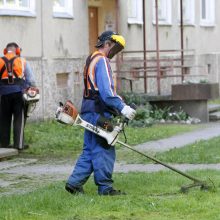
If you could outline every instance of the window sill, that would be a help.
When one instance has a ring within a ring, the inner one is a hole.
[[[210,27],[211,28],[216,26],[216,24],[214,23],[207,23],[201,22],[200,25],[202,27]]]
[[[183,26],[194,27],[196,27],[196,24],[194,23],[187,22],[189,23],[187,23],[186,21],[184,24],[183,22]],[[178,23],[179,27],[181,24],[179,23]]]
[[[73,15],[72,15],[68,13],[62,12],[54,12],[53,15],[54,18],[58,18],[69,19],[74,19]]]
[[[172,26],[172,23],[169,21],[158,21],[158,25],[161,26]],[[153,25],[156,25],[156,21],[152,21]]]
[[[34,12],[29,11],[13,10],[4,9],[0,9],[0,16],[14,16],[29,17],[36,17],[36,13]]]
[[[163,22],[165,23],[160,22],[159,21],[158,26],[172,26],[172,24],[171,23],[167,23]],[[156,26],[156,23],[153,23],[154,26]]]
[[[137,25],[143,25],[143,21],[137,20],[129,20],[127,21],[128,25],[134,25],[132,24]]]

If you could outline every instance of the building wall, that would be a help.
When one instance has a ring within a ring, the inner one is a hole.
[[[200,20],[200,0],[195,0],[195,20],[193,25],[184,25],[184,35],[183,37],[184,49],[191,50],[191,52],[185,53],[185,65],[190,66],[190,74],[196,76],[194,77],[188,75],[184,80],[198,81],[203,79],[212,82],[219,82],[219,58],[220,44],[217,43],[219,34],[220,36],[220,17],[218,10],[220,7],[220,1],[215,1],[215,24],[211,26],[202,26]],[[139,50],[143,50],[143,24],[128,24],[128,1],[124,0],[118,0],[119,8],[119,32],[126,37],[126,46],[125,51]],[[179,11],[179,1],[171,0],[172,7],[171,10],[171,24],[167,25],[159,25],[159,46],[160,50],[166,50],[170,49],[177,50],[181,49],[180,36]],[[156,27],[153,23],[153,4],[154,0],[145,1],[146,31],[146,50],[156,50]],[[181,80],[172,78],[162,79],[161,84],[162,92],[169,93],[171,88],[171,84],[181,82]],[[149,92],[156,92],[155,88],[157,88],[155,79],[148,79],[148,84]],[[134,87],[143,92],[143,79],[133,81]],[[128,57],[141,57],[143,60],[143,54],[133,54],[125,55]],[[133,64],[128,63],[126,63],[124,68],[128,70]],[[176,55],[166,53],[166,57],[171,57]],[[148,53],[148,58],[152,57],[152,53]],[[180,73],[180,69],[173,72],[179,74]],[[161,58],[165,56],[164,54],[160,53]],[[144,64],[134,64],[135,65],[139,66]]]
[[[73,18],[55,18],[53,15],[53,0],[36,0],[36,16],[31,17],[13,16],[4,16],[0,15],[0,23],[1,35],[0,48],[4,48],[7,43],[13,41],[17,42],[23,48],[22,55],[28,59],[34,71],[37,84],[40,90],[41,98],[34,111],[31,115],[31,120],[40,119],[53,118],[58,103],[67,99],[71,99],[79,109],[81,102],[81,98],[83,86],[82,73],[85,59],[89,52],[88,15],[88,6],[98,7],[99,17],[99,33],[109,29],[116,30],[117,25],[116,16],[117,3],[119,8],[118,17],[118,23],[119,31],[126,39],[126,46],[125,51],[132,50],[143,50],[143,24],[128,24],[128,10],[127,5],[129,1],[125,0],[73,0]],[[196,67],[191,69],[191,73],[203,76],[212,82],[219,82],[220,44],[217,43],[220,32],[220,16],[217,12],[220,7],[220,1],[216,1],[216,25],[211,27],[205,27],[200,25],[200,0],[195,0],[195,25],[184,26],[184,43],[185,49],[193,49],[194,53],[187,57],[185,64]],[[172,4],[172,25],[159,25],[159,41],[160,49],[180,49],[180,28],[178,20],[178,0],[171,0]],[[152,0],[146,1],[146,34],[147,50],[155,50],[156,46],[155,35],[155,26],[152,22],[153,14]],[[172,83],[179,83],[180,79],[174,79],[166,78],[161,81],[162,92],[169,93],[170,89]],[[133,90],[142,92],[144,90],[143,79],[133,81]],[[148,83],[149,92],[154,92],[157,87],[157,83],[156,79],[150,79]],[[121,69],[129,69],[133,63],[127,63]],[[129,89],[128,82],[124,82],[123,87]]]
[[[200,25],[200,0],[195,0],[195,20],[194,25],[184,25],[184,44],[187,49],[196,49],[197,54],[211,53],[220,51],[220,45],[216,43],[218,37],[220,33],[220,16],[218,12],[218,8],[220,8],[220,2],[215,0],[215,26],[205,27]],[[126,50],[134,50],[143,49],[143,24],[128,24],[128,0],[119,0],[119,31],[125,36],[127,41]],[[159,25],[159,39],[160,49],[180,49],[180,30],[178,14],[179,2],[178,0],[171,0],[172,6],[172,14],[171,25]],[[153,21],[153,6],[152,4],[154,0],[150,0],[145,2],[146,22],[146,35],[147,49],[152,50],[156,48],[155,41],[155,26],[152,21]],[[204,42],[209,42],[208,46]]]
[[[22,49],[22,56],[26,57],[30,63],[35,75],[37,86],[39,86],[41,98],[30,118],[32,119],[53,118],[57,106],[60,101],[64,102],[67,98],[72,100],[79,108],[82,90],[82,76],[84,61],[88,53],[88,14],[87,10],[88,8],[87,1],[73,1],[73,6],[74,18],[57,18],[53,17],[53,0],[40,1],[36,1],[36,16],[32,17],[12,16],[0,16],[0,29],[2,30],[1,35],[0,48],[4,48],[7,43],[13,41],[17,42]]]

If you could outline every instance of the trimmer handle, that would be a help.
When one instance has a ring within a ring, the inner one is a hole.
[[[130,107],[135,110],[137,109],[137,106],[133,103],[132,103],[128,105],[130,106]],[[124,124],[128,124],[129,120],[129,119],[125,117],[123,121],[121,122]]]

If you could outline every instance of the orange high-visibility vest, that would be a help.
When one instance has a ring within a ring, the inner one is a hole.
[[[84,97],[87,98],[93,98],[92,96],[96,95],[98,94],[98,90],[97,86],[95,82],[95,66],[97,62],[98,62],[101,57],[103,57],[105,56],[101,53],[97,51],[96,51],[88,57],[86,61],[86,64],[84,68]]]
[[[5,56],[0,58],[0,79],[1,81],[5,81],[7,80],[12,83],[8,83],[11,84],[13,84],[15,78],[15,81],[18,80],[24,79],[24,71],[26,64],[26,60],[23,58],[19,57],[12,53],[7,53]]]

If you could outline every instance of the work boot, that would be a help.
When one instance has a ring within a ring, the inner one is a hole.
[[[24,144],[23,147],[23,148],[16,147],[12,147],[19,150],[20,151],[26,150],[30,147],[29,146],[28,144]]]
[[[109,190],[102,193],[101,195],[117,196],[118,195],[126,195],[126,193],[124,192],[119,191],[121,190],[116,190],[112,188],[112,189]]]
[[[74,195],[80,194],[84,194],[84,191],[82,187],[73,187],[67,183],[66,182],[65,188],[68,192]]]

